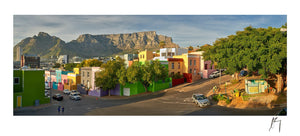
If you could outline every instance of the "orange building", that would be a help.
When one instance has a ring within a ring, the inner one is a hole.
[[[168,58],[168,63],[169,75],[172,76],[176,74],[177,73],[180,75],[184,74],[183,73],[183,66],[184,68],[183,63],[183,59],[181,58]]]
[[[189,75],[187,76],[191,79],[187,80],[188,81],[193,82],[197,80],[201,79],[201,73],[200,75],[201,69],[201,54],[198,52],[193,52],[191,53],[185,54],[173,56],[173,58],[182,58],[183,60],[183,65],[182,72],[186,74],[183,75]],[[170,71],[170,68],[169,69]]]

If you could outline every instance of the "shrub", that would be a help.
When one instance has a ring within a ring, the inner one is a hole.
[[[177,73],[171,77],[174,79],[178,79],[183,78],[183,76]]]

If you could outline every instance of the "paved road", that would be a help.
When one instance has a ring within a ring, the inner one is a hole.
[[[192,102],[191,97],[193,93],[198,93],[207,94],[211,88],[219,83],[219,79],[203,79],[193,83],[187,83],[152,94],[148,94],[129,97],[118,97],[114,96],[108,97],[102,97],[97,100],[96,97],[84,95],[81,101],[77,101],[69,100],[68,96],[64,95],[64,100],[60,102],[58,101],[52,101],[52,103],[40,108],[26,108],[14,111],[14,115],[274,115],[281,108],[276,108],[271,110],[267,109],[255,110],[251,109],[247,110],[237,109],[223,107],[216,105],[212,105],[208,107],[204,108],[200,108],[193,103]],[[56,112],[59,105],[65,107],[65,111],[64,114]],[[232,78],[227,75],[222,77],[222,82],[228,81]],[[58,93],[63,93],[59,91],[53,91],[53,94]]]

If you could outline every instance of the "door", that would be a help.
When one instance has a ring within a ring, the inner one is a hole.
[[[17,96],[17,107],[22,107],[22,96]]]
[[[123,91],[123,95],[126,96],[130,96],[130,88],[124,88]]]

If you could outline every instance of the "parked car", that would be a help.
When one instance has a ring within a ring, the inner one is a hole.
[[[247,75],[249,73],[245,70],[243,70],[240,72],[240,76],[242,76],[242,77]]]
[[[213,78],[218,77],[220,76],[220,72],[218,71],[214,71],[216,72],[212,72],[209,76],[209,78]]]
[[[81,100],[81,96],[75,93],[71,93],[69,96],[70,99],[73,100]]]
[[[70,94],[72,92],[70,90],[66,89],[64,89],[63,92],[65,94]]]
[[[48,90],[45,90],[45,96],[49,96],[50,94]]]
[[[60,94],[56,94],[52,97],[54,100],[61,101],[63,100],[63,96]]]
[[[80,95],[80,94],[81,93],[76,90],[71,90],[71,93],[74,93]]]
[[[275,114],[278,116],[286,116],[287,114],[287,108],[283,108],[282,110]]]
[[[46,86],[45,87],[46,90],[50,90],[50,87]]]
[[[193,94],[192,97],[193,102],[197,104],[198,106],[202,107],[210,105],[210,103],[208,99],[207,100],[207,96],[206,98],[203,94]]]

